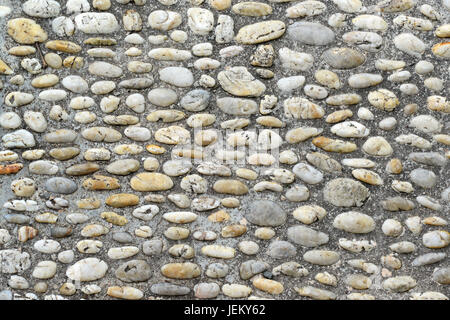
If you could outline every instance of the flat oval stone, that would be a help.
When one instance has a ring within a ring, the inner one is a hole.
[[[137,205],[139,202],[139,198],[137,195],[125,193],[120,193],[122,194],[116,194],[112,195],[107,198],[106,197],[105,203],[110,206],[117,208],[121,208],[131,206]]]
[[[119,141],[122,137],[122,134],[118,131],[114,129],[106,127],[92,127],[86,129],[82,131],[81,135],[86,139],[90,141],[97,142],[115,142]]]
[[[50,156],[51,156],[56,159],[62,161],[71,159],[75,157],[80,153],[80,149],[79,149],[75,147],[67,147],[63,148],[55,148],[50,150],[49,152]]]
[[[140,173],[135,176],[130,180],[130,184],[133,190],[138,191],[146,192],[151,191],[162,191],[170,189],[173,187],[173,182],[169,176],[160,173],[148,172],[143,172],[145,173]]]
[[[75,192],[78,188],[77,184],[73,181],[69,179],[62,177],[55,177],[48,179],[45,184],[45,187],[47,191],[61,194],[70,194]]]
[[[120,27],[118,22],[114,15],[110,13],[98,12],[87,12],[79,14],[75,18],[75,24],[77,29],[87,34],[107,34],[112,33],[118,31]]]
[[[232,115],[241,116],[245,116],[256,113],[258,109],[257,104],[253,100],[236,98],[230,97],[226,97],[222,98],[217,98],[217,105],[224,113]]]
[[[288,239],[296,244],[306,247],[316,247],[328,243],[330,237],[326,234],[315,230],[301,225],[293,226],[287,229],[287,235]]]
[[[176,102],[178,97],[176,92],[173,90],[166,88],[156,88],[149,91],[148,96],[148,100],[153,104],[160,107],[167,107],[175,103]]]
[[[85,162],[87,163],[77,164],[69,167],[65,170],[66,175],[77,176],[85,175],[93,173],[99,170],[100,168],[101,167],[97,164],[92,162]]]
[[[46,31],[34,20],[26,18],[16,18],[8,21],[8,34],[17,42],[21,44],[33,44],[36,42],[43,42],[47,40],[48,36]]]
[[[375,229],[375,221],[369,216],[358,212],[350,211],[348,212],[342,213],[335,217],[333,223],[333,227],[348,232],[361,234],[362,233],[369,233]]]
[[[189,111],[202,111],[208,106],[210,99],[211,94],[207,91],[202,89],[194,89],[196,90],[189,91],[180,101],[180,105],[185,109]]]
[[[383,47],[383,37],[378,34],[374,32],[358,31],[352,31],[345,33],[342,37],[343,41],[350,45],[354,45],[363,50],[374,53],[379,52]]]
[[[323,193],[325,201],[329,202],[336,206],[350,207],[355,206],[359,207],[363,205],[364,201],[369,197],[370,191],[359,182],[351,179],[345,178],[338,178],[328,182],[323,190]]]
[[[83,182],[83,187],[88,190],[112,190],[116,189],[120,187],[119,182],[117,179],[110,177],[99,175],[95,175],[91,178],[87,179]]]
[[[284,290],[284,289],[283,285],[279,282],[273,280],[262,278],[257,278],[252,282],[255,287],[260,290],[275,295],[281,294]]]
[[[154,294],[166,296],[180,296],[189,294],[190,290],[188,287],[176,285],[168,283],[156,283],[158,284],[153,284],[150,288],[151,292]]]
[[[90,64],[88,69],[91,74],[96,75],[101,77],[116,78],[121,76],[123,72],[121,68],[112,64],[102,61],[97,61]]]
[[[250,287],[244,285],[238,284],[226,284],[222,286],[222,290],[223,294],[231,298],[243,298],[247,297],[251,294],[252,290]]]
[[[160,80],[172,85],[179,87],[189,87],[193,84],[194,80],[193,74],[189,69],[182,67],[167,67],[159,70],[159,76]]]
[[[416,286],[417,284],[416,280],[409,276],[396,276],[398,277],[393,277],[386,280],[382,284],[384,288],[393,292],[404,292],[408,291]]]
[[[122,281],[127,282],[142,282],[146,281],[152,277],[152,270],[150,266],[146,261],[142,260],[132,260],[126,262],[119,266],[115,272],[115,276]]]
[[[311,184],[315,184],[320,183],[323,179],[323,175],[321,172],[310,165],[305,163],[298,163],[292,169],[294,174],[299,178],[306,183]]]
[[[393,153],[393,149],[389,143],[384,137],[378,136],[373,136],[369,138],[368,138],[366,142],[362,145],[362,150],[368,154],[374,156],[388,156],[392,154]]]
[[[173,279],[192,279],[201,276],[201,267],[196,264],[188,262],[184,263],[174,263],[166,264],[161,267],[161,272],[165,277]]]
[[[376,15],[364,14],[363,15],[359,15],[353,19],[352,20],[353,25],[357,28],[360,29],[364,29],[380,31],[385,31],[388,27],[388,25],[386,21],[381,17]]]
[[[220,84],[224,90],[233,95],[240,96],[259,96],[266,90],[266,86],[260,81],[255,79],[248,71],[246,67],[240,66],[236,66],[220,72],[217,77]]]
[[[276,39],[280,37],[285,33],[286,29],[285,23],[281,21],[277,20],[269,20],[245,26],[241,28],[235,38],[238,43],[247,44],[256,44],[269,41]]]
[[[340,260],[340,254],[334,251],[322,250],[309,250],[311,251],[307,251],[303,256],[303,259],[308,262],[313,264],[325,266],[334,264],[335,263]]]
[[[436,231],[431,231],[424,234],[422,238],[422,241],[425,247],[435,249],[443,248],[447,247],[450,243],[450,233],[444,230],[434,230]]]
[[[52,0],[29,0],[22,4],[22,9],[27,15],[35,17],[44,18],[48,18],[57,16],[60,12],[61,8],[60,4],[56,1]]]
[[[107,171],[112,174],[117,175],[127,175],[138,170],[140,166],[140,162],[134,159],[121,159],[110,163],[106,168],[106,172]]]
[[[51,261],[42,261],[38,262],[33,271],[32,274],[33,277],[39,279],[44,279],[42,280],[53,278],[56,273],[57,269],[57,265],[55,262]]]
[[[427,47],[423,41],[411,33],[401,33],[394,38],[393,41],[394,44],[397,49],[415,57],[420,57],[426,51]]]
[[[335,41],[335,35],[333,31],[329,28],[319,23],[311,22],[296,22],[288,26],[287,32],[290,39],[309,45],[318,46],[322,46],[327,45]]]
[[[203,247],[202,247],[201,251],[204,255],[215,258],[224,259],[230,259],[234,258],[236,254],[236,250],[233,248],[225,246],[219,245],[208,245]]]
[[[73,265],[68,268],[66,272],[66,276],[70,279],[76,281],[94,281],[102,278],[106,273],[108,269],[108,265],[103,261],[96,258],[87,258],[81,260],[77,262]]]
[[[220,288],[218,284],[214,283],[199,283],[194,286],[193,290],[195,294],[195,297],[201,299],[209,299],[217,297],[220,291]]]
[[[450,284],[450,267],[445,267],[437,269],[433,272],[433,280],[441,284],[447,285]]]
[[[266,254],[275,259],[284,259],[295,256],[297,252],[296,248],[289,242],[285,241],[281,241],[277,240],[277,241],[272,242],[269,246],[266,252]]]
[[[138,248],[134,246],[122,246],[124,247],[120,247],[110,248],[107,253],[109,258],[114,260],[119,259],[123,259],[128,258],[135,255],[139,252],[139,248]]]
[[[216,181],[213,186],[214,191],[219,192],[217,193],[236,195],[243,195],[248,193],[248,188],[245,184],[238,180],[226,179],[222,179]]]
[[[327,64],[334,68],[339,69],[352,69],[357,67],[363,64],[366,60],[365,55],[353,49],[349,48],[341,47],[343,48],[333,48],[329,49],[323,53],[322,57]]]
[[[196,220],[198,215],[192,212],[185,211],[181,211],[179,212],[168,212],[163,215],[163,218],[168,221],[174,223],[190,223]]]
[[[410,174],[410,178],[412,182],[423,188],[432,188],[437,182],[437,178],[434,172],[420,168],[419,168],[412,170]]]
[[[436,263],[443,260],[447,257],[447,254],[442,252],[443,253],[430,253],[424,254],[414,259],[411,264],[412,266],[417,267]]]
[[[348,84],[353,88],[366,88],[371,86],[375,86],[383,81],[383,79],[382,75],[378,74],[364,73],[358,73],[360,74],[355,74],[350,76],[348,80]]]
[[[129,300],[138,300],[142,298],[144,293],[140,290],[136,288],[127,286],[121,287],[115,286],[113,287],[108,287],[107,292],[108,295],[112,297]]]
[[[38,241],[34,243],[34,249],[42,253],[44,253],[49,254],[58,252],[61,248],[61,247],[60,243],[54,240],[48,239],[44,239],[46,240],[38,240]]]

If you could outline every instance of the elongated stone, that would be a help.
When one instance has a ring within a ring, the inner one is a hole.
[[[161,267],[161,272],[165,277],[173,279],[192,279],[201,276],[201,267],[196,264],[187,262],[185,263],[173,263],[167,264]]]
[[[208,245],[203,247],[202,246],[201,253],[205,255],[211,257],[222,259],[230,259],[234,258],[236,254],[236,250],[233,248],[225,246],[219,245]]]
[[[286,29],[284,22],[277,20],[270,20],[268,21],[260,22],[242,27],[238,32],[235,39],[238,43],[247,44],[256,44],[269,41],[276,39],[280,37],[285,33]]]
[[[353,233],[369,233],[375,229],[375,221],[369,216],[365,214],[352,211],[347,212],[337,215],[333,222],[333,226],[338,229]]]
[[[322,46],[327,45],[335,41],[335,37],[334,32],[329,28],[325,26],[318,23],[312,22],[296,22],[288,26],[287,32],[288,36],[293,40],[302,43],[315,46]]]

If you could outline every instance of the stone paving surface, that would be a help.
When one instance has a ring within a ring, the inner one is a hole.
[[[450,0],[349,0],[315,1],[269,0],[265,1],[217,0],[0,0],[0,251],[0,300],[39,299],[314,299],[362,300],[389,299],[448,299],[450,281],[448,220],[450,211],[449,144]]]

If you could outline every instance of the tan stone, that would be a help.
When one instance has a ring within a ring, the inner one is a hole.
[[[254,171],[250,169],[244,168],[240,168],[236,170],[236,175],[241,178],[243,179],[250,180],[256,180],[258,176],[258,174]]]
[[[112,297],[129,300],[138,300],[142,298],[144,293],[140,290],[136,288],[126,286],[124,287],[114,286],[112,287],[108,287],[107,292],[108,295]]]
[[[258,278],[253,281],[253,285],[258,289],[274,295],[277,295],[282,293],[284,289],[283,285],[280,282],[268,279],[262,278],[263,277],[259,278]]]
[[[247,230],[247,227],[244,225],[234,224],[236,225],[231,225],[223,227],[221,233],[222,237],[226,238],[235,237],[239,237],[243,235]]]
[[[70,56],[66,58],[65,58],[63,62],[63,66],[67,68],[74,69],[80,69],[83,67],[84,63],[84,57]]]
[[[121,193],[123,194],[115,194],[108,197],[105,202],[108,205],[116,208],[120,208],[129,206],[133,206],[139,204],[139,197],[135,195],[131,194]]]
[[[328,152],[349,153],[354,151],[357,150],[357,145],[353,143],[350,142],[337,139],[332,139],[321,136],[313,139],[312,142],[314,145]]]
[[[127,224],[128,223],[128,219],[125,217],[113,212],[105,212],[101,213],[101,218],[105,219],[108,222],[118,226],[123,226]]]
[[[222,259],[230,259],[234,258],[236,254],[236,250],[234,248],[221,245],[209,245],[202,247],[201,252],[203,254],[210,257]]]
[[[188,238],[190,233],[190,230],[186,228],[178,227],[168,227],[164,233],[164,234],[168,239],[173,240],[182,240]]]
[[[92,210],[99,208],[101,205],[101,201],[97,199],[93,198],[87,198],[85,199],[81,199],[76,201],[76,204],[79,209]]]
[[[235,39],[238,43],[247,44],[256,44],[276,39],[280,37],[285,33],[286,29],[285,23],[281,21],[277,20],[269,20],[265,21],[256,23],[242,27],[239,31]]]
[[[272,7],[269,5],[261,2],[249,1],[247,2],[241,2],[234,5],[233,4],[232,10],[234,13],[246,16],[257,17],[264,16],[268,15],[272,13]]]
[[[427,106],[429,110],[442,112],[446,113],[450,113],[450,101],[447,101],[447,98],[442,96],[429,96],[427,99]]]
[[[239,199],[232,197],[228,197],[230,198],[224,198],[221,200],[221,204],[225,207],[230,208],[234,208],[239,207],[240,203]]]
[[[100,166],[96,163],[92,162],[85,162],[87,163],[76,164],[67,168],[65,172],[67,176],[68,175],[73,176],[78,176],[87,175],[95,172],[99,170]]]
[[[33,54],[36,52],[36,48],[31,46],[26,46],[16,46],[9,49],[8,52],[10,55],[19,56],[25,56]]]
[[[322,133],[323,129],[319,128],[309,127],[300,127],[289,130],[286,134],[285,140],[289,143],[297,143],[305,141],[310,138],[318,135]]]
[[[258,117],[256,120],[257,123],[263,126],[279,128],[283,127],[286,125],[281,120],[273,116],[261,116],[263,117]]]
[[[387,172],[393,174],[399,174],[403,172],[403,166],[401,160],[397,158],[392,158],[388,163],[386,167]]]
[[[140,173],[133,177],[130,181],[130,185],[134,191],[139,191],[143,192],[154,191],[163,191],[171,189],[174,185],[172,179],[168,176],[164,174],[152,172],[143,172],[145,173]]]
[[[245,184],[238,180],[226,179],[223,179],[216,181],[214,185],[213,186],[214,191],[219,192],[217,193],[236,195],[243,195],[248,193],[248,188]]]
[[[220,210],[216,212],[211,214],[208,216],[208,220],[212,222],[218,222],[218,223],[227,221],[230,219],[230,215],[225,211],[224,210]]]
[[[173,279],[191,279],[201,276],[201,267],[193,263],[187,262],[185,263],[172,263],[166,264],[161,267],[161,272],[165,277]]]
[[[47,40],[48,36],[44,29],[32,19],[24,18],[16,18],[8,21],[8,34],[17,42],[23,44],[33,44],[36,42],[43,42]]]
[[[89,178],[83,181],[83,187],[88,190],[112,190],[120,188],[120,185],[118,179],[111,177],[100,175],[95,175],[91,178]]]
[[[39,76],[33,79],[31,83],[32,86],[36,88],[45,88],[50,87],[55,85],[59,82],[59,78],[57,75],[53,74],[44,74],[46,75]]]
[[[98,224],[92,224],[85,226],[81,231],[81,235],[84,237],[98,237],[106,234],[110,231],[109,230],[108,228]]]
[[[151,144],[153,145],[148,145],[147,144],[146,149],[149,153],[157,155],[162,154],[166,152],[166,149],[163,147],[156,145],[155,145]]]
[[[348,109],[343,109],[345,110],[339,110],[332,113],[328,115],[325,121],[328,123],[336,123],[341,122],[353,116],[353,112],[352,111]]]
[[[357,179],[372,185],[382,185],[383,181],[381,177],[376,173],[372,171],[365,169],[356,169],[352,171],[352,175]]]
[[[41,214],[35,216],[35,221],[41,223],[48,223],[53,224],[57,222],[58,218],[58,216],[52,213],[48,212]]]
[[[45,46],[49,49],[66,53],[77,53],[81,51],[83,49],[79,45],[75,43],[70,41],[60,40],[51,40],[53,41],[48,41]]]
[[[392,111],[398,106],[400,102],[399,100],[393,92],[386,89],[378,89],[378,90],[370,92],[367,97],[370,104],[375,107],[382,110],[387,111]]]
[[[231,6],[232,0],[209,0],[209,5],[213,8],[217,10],[225,10],[229,8]]]

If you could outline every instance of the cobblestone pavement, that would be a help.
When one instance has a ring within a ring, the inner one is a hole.
[[[0,0],[0,236],[0,300],[21,299],[329,299],[448,299],[450,278],[448,217],[450,205],[449,144],[450,0],[341,0],[323,1],[261,0],[255,2],[236,0]]]

